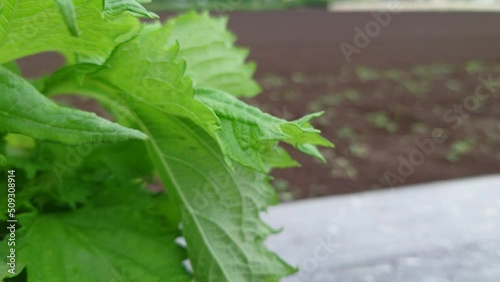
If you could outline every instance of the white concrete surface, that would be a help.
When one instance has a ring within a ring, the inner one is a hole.
[[[500,3],[495,0],[463,1],[437,0],[429,1],[412,1],[390,0],[382,0],[380,1],[369,0],[365,1],[332,1],[328,6],[328,10],[334,12],[375,11],[396,10],[400,12],[500,12]]]
[[[328,282],[500,282],[500,175],[432,183],[391,190],[364,193],[294,202],[270,209],[263,217],[272,227],[285,227],[283,232],[268,239],[268,246],[287,260],[302,269],[298,274],[282,281]]]

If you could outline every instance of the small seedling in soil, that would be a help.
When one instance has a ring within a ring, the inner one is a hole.
[[[272,183],[276,190],[281,201],[285,202],[295,200],[296,198],[291,187],[289,182],[283,179],[273,179]]]
[[[361,97],[358,91],[354,89],[348,89],[344,91],[343,94],[348,100],[353,101],[358,101],[362,98]]]
[[[365,82],[375,80],[377,80],[381,78],[380,72],[376,70],[365,66],[359,66],[355,68],[356,75],[361,82]]]
[[[337,157],[332,160],[332,166],[331,175],[333,178],[340,179],[345,179],[354,180],[358,177],[358,173],[356,169],[347,158],[341,157]]]
[[[406,79],[400,82],[404,89],[414,94],[423,94],[428,93],[429,89],[429,82],[424,80]]]
[[[478,74],[486,70],[486,66],[481,62],[477,61],[471,61],[466,64],[465,69],[469,74]]]
[[[400,70],[396,69],[390,69],[385,71],[384,70],[383,75],[384,77],[395,81],[399,81],[405,79],[406,75],[406,73]]]
[[[349,126],[343,126],[337,130],[337,136],[340,138],[351,140],[354,140],[357,136],[357,135],[353,127]]]
[[[369,152],[367,146],[363,144],[359,143],[351,143],[348,148],[350,155],[358,158],[362,158],[361,159],[367,156],[368,152]]]
[[[468,137],[468,138],[461,140],[457,140],[452,143],[445,157],[447,161],[452,162],[456,162],[460,160],[460,158],[474,150],[477,141],[476,138],[472,137]]]
[[[456,67],[452,65],[435,63],[437,64],[425,65],[417,66],[412,68],[411,70],[414,75],[421,77],[428,77],[432,79],[438,77],[442,77],[453,73],[456,69]]]
[[[265,89],[270,89],[284,86],[286,83],[286,78],[282,76],[274,74],[267,74],[261,79],[259,81]]]
[[[458,93],[462,93],[460,92],[464,89],[462,89],[462,85],[460,81],[454,79],[450,79],[445,82],[445,87],[448,89]]]
[[[374,125],[375,127],[387,130],[390,133],[396,133],[399,127],[397,123],[391,119],[387,113],[385,112],[375,112],[373,113],[369,113],[367,117],[368,121]]]
[[[301,84],[303,83],[307,83],[309,80],[304,73],[298,72],[293,72],[291,76],[291,80],[295,83]]]
[[[413,123],[410,128],[411,132],[413,132],[419,134],[423,134],[427,133],[428,129],[428,126],[424,123],[420,122],[416,122],[418,123]]]

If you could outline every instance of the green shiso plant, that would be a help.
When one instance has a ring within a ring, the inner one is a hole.
[[[259,86],[252,78],[256,65],[246,62],[248,51],[234,46],[235,36],[226,29],[227,18],[214,18],[205,13],[187,13],[160,24],[155,15],[133,0],[2,0],[0,6],[0,160],[1,171],[0,186],[1,255],[0,278],[6,281],[55,282],[120,281],[276,281],[297,271],[262,244],[267,236],[276,232],[260,219],[259,213],[277,202],[277,197],[269,182],[271,169],[299,166],[279,144],[287,143],[306,154],[323,160],[317,146],[332,147],[309,122],[317,113],[292,121],[276,118],[242,102],[238,97],[252,97],[260,92]],[[64,57],[65,64],[55,71],[34,79],[24,79],[15,60],[45,52],[57,52]],[[57,102],[54,97],[71,94],[92,98],[108,111],[112,118],[104,118]]]

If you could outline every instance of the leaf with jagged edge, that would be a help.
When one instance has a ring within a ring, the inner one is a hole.
[[[281,277],[291,274],[294,270],[274,254],[265,249],[262,242],[273,231],[259,219],[259,212],[277,201],[276,193],[268,185],[265,175],[237,164],[231,167],[225,162],[226,154],[220,151],[220,139],[216,132],[224,131],[224,126],[210,108],[193,98],[192,81],[184,76],[185,65],[178,60],[178,46],[168,46],[170,27],[152,28],[116,48],[111,58],[106,61],[107,68],[90,73],[78,84],[85,95],[89,94],[102,102],[119,101],[135,119],[135,125],[152,138],[146,143],[159,175],[181,211],[183,229],[196,281],[276,281]],[[298,143],[311,139],[319,133],[308,124],[309,117],[284,125],[280,130],[266,132],[271,135],[279,135],[281,139]],[[297,165],[283,149],[275,154],[266,155],[264,161],[268,167],[285,167]],[[276,141],[265,142],[265,152],[276,148]],[[235,131],[237,135],[243,132]]]
[[[134,0],[104,0],[103,14],[111,18],[115,18],[121,15],[122,13],[127,12],[136,17],[144,17],[152,19],[159,18],[156,14],[147,11],[144,7]],[[74,36],[79,36],[80,34],[78,24],[77,17],[73,0],[54,0],[58,4],[60,12],[70,32]]]
[[[153,19],[158,18],[157,14],[147,11],[141,4],[140,6],[140,1],[130,0],[104,0],[104,9],[103,13],[108,16],[113,17],[119,16],[122,12],[127,12],[134,16],[139,17],[143,17]]]
[[[266,183],[266,176],[235,164],[232,170],[228,165],[213,134],[218,130],[218,119],[208,107],[193,98],[192,81],[184,76],[185,67],[177,58],[178,46],[165,46],[170,34],[169,26],[142,34],[118,47],[106,64],[110,66],[91,75],[82,84],[99,83],[109,91],[107,95],[119,95],[134,117],[138,128],[150,136],[147,146],[159,175],[182,214],[183,233],[187,243],[189,256],[196,281],[276,281],[281,277],[291,274],[294,270],[273,253],[264,248],[263,240],[273,231],[259,219],[259,212],[270,204],[275,204],[277,199],[274,191]],[[142,89],[134,87],[139,82]]]
[[[189,282],[191,278],[187,270],[183,267],[182,262],[186,257],[185,251],[176,244],[175,240],[179,235],[178,222],[170,222],[159,210],[157,206],[171,204],[162,197],[155,197],[143,187],[133,183],[128,186],[118,186],[108,182],[81,208],[63,213],[52,213],[22,214],[17,217],[22,227],[18,234],[16,245],[18,262],[26,265],[29,281],[47,281],[56,282],[79,281],[162,281]]]
[[[62,6],[65,12],[61,14],[59,7],[60,1],[49,0],[45,1],[31,0],[4,0],[0,9],[0,64],[26,56],[49,51],[55,51],[64,54],[69,62],[90,62],[100,64],[108,57],[116,45],[127,40],[139,31],[141,26],[138,20],[132,15],[124,13],[111,19],[107,17],[103,17],[103,13],[111,13],[115,14],[119,11],[130,11],[130,4],[113,5],[113,10],[104,10],[104,0],[73,0],[74,14],[68,4]],[[80,35],[74,36],[74,32],[77,27]],[[117,1],[121,2],[131,2],[129,1]]]
[[[228,167],[216,141],[202,129],[188,120],[167,114],[162,110],[138,100],[130,99],[129,105],[140,120],[140,128],[151,134],[151,139],[147,144],[157,170],[167,189],[177,203],[182,215],[183,234],[186,239],[189,257],[194,270],[194,276],[197,281],[276,281],[280,278],[293,273],[295,269],[287,265],[275,254],[265,249],[262,242],[273,231],[260,220],[259,213],[269,205],[278,203],[274,190],[265,183],[265,175],[235,164],[232,169]]]
[[[30,136],[36,139],[52,141],[67,144],[73,144],[111,142],[116,142],[131,139],[147,139],[147,136],[137,130],[131,129],[98,117],[95,114],[59,106],[41,94],[28,82],[5,68],[0,67],[0,112],[0,132],[18,133]]]
[[[187,69],[186,74],[194,80],[197,85],[201,87],[212,88],[229,93],[236,96],[254,96],[260,92],[260,87],[252,78],[256,67],[254,63],[245,63],[248,53],[247,49],[239,48],[234,46],[236,37],[226,29],[227,22],[227,18],[214,18],[205,13],[203,14],[196,14],[195,12],[182,15],[166,23],[173,27],[173,32],[169,42],[178,41],[180,46],[180,56],[184,58],[187,62]]]
[[[223,92],[219,92],[211,89],[203,89],[197,88],[195,94],[195,98],[212,108],[220,120],[222,129],[216,132],[221,142],[222,150],[226,154],[233,160],[241,164],[266,173],[270,168],[265,164],[264,155],[269,154],[267,146],[270,141],[280,141],[288,143],[296,147],[303,152],[318,158],[324,160],[315,145],[330,147],[334,146],[329,141],[320,136],[320,131],[313,128],[309,123],[310,119],[319,115],[321,113],[308,115],[298,120],[289,122],[264,113],[258,109],[239,100],[233,96]],[[282,155],[286,161],[287,155]]]
[[[186,68],[185,60],[178,60],[178,44],[167,45],[171,28],[167,26],[160,27],[156,25],[146,28],[132,40],[126,42],[115,49],[112,55],[106,62],[107,67],[87,75],[91,80],[96,81],[104,86],[109,86],[125,96],[161,109],[167,113],[190,119],[211,134],[219,127],[219,121],[217,117],[209,107],[194,99],[193,81],[188,77],[184,75]]]
[[[269,171],[275,168],[283,168],[300,167],[300,163],[299,163],[292,158],[284,148],[280,147],[278,142],[270,142],[268,146],[264,150],[262,154],[262,161],[265,167],[265,171]]]

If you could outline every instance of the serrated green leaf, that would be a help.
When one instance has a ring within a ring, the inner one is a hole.
[[[78,157],[78,150],[84,151],[78,148],[74,149],[62,148],[62,145],[46,144],[55,154],[53,165],[44,181],[35,181],[37,186],[41,187],[45,186],[56,198],[53,202],[62,202],[68,204],[73,207],[78,203],[83,203],[93,191],[93,187],[98,187],[104,183],[114,182],[118,185],[126,185],[131,182],[137,181],[144,182],[152,182],[154,169],[152,164],[148,156],[144,142],[132,140],[114,144],[100,144],[84,149],[88,151],[84,155],[79,165],[69,167],[68,159],[69,153],[73,153],[73,157]],[[72,187],[84,186],[86,185],[88,189],[75,189]],[[56,163],[61,169],[61,171],[56,171]]]
[[[127,12],[134,16],[139,17],[146,17],[152,19],[159,18],[156,14],[147,11],[143,6],[139,4],[141,1],[129,0],[104,0],[104,9],[103,13],[107,16],[114,17],[119,16],[122,12]]]
[[[274,168],[283,168],[298,167],[301,165],[292,158],[284,148],[279,147],[277,142],[273,142],[273,145],[263,151],[262,156],[262,161],[266,166],[265,170],[269,171]]]
[[[136,18],[131,15],[124,14],[112,20],[101,15],[104,8],[104,0],[73,0],[74,14],[72,13],[68,3],[63,4],[65,13],[61,14],[58,3],[67,1],[49,1],[27,0],[4,0],[2,11],[0,15],[0,64],[33,54],[50,51],[62,52],[70,62],[89,62],[101,64],[109,55],[116,45],[127,40],[140,29],[140,24]],[[77,24],[81,36],[74,36],[70,30],[75,29]],[[78,17],[74,18],[75,13]]]
[[[45,206],[56,206],[73,209],[86,202],[90,195],[100,190],[104,183],[116,183],[116,186],[123,186],[138,181],[144,183],[151,182],[153,178],[153,168],[143,141],[130,140],[116,144],[86,144],[79,146],[70,146],[54,143],[38,142],[35,148],[24,147],[24,142],[19,145],[9,143],[5,146],[0,146],[0,153],[5,152],[8,157],[7,168],[16,170],[16,177],[18,185],[23,188],[16,195],[17,206],[22,207],[27,201],[31,201],[31,206],[42,210]],[[4,190],[0,190],[0,220],[7,210],[7,197],[3,195]],[[9,134],[8,137],[17,135]],[[4,184],[2,179],[0,185]]]
[[[202,129],[190,121],[167,114],[153,106],[135,100],[134,111],[141,120],[141,128],[149,132],[153,138],[147,144],[156,167],[165,185],[182,212],[183,233],[187,243],[189,257],[194,269],[194,274],[197,281],[274,281],[295,271],[285,263],[280,258],[263,247],[263,241],[273,231],[259,219],[259,212],[271,204],[275,204],[277,199],[273,189],[266,185],[264,175],[235,165],[233,170],[228,167],[216,141]],[[156,120],[162,120],[161,125]]]
[[[290,122],[272,117],[244,104],[228,94],[212,90],[202,90],[194,96],[192,75],[196,84],[222,90],[232,89],[237,94],[253,95],[247,82],[254,70],[244,66],[245,55],[233,47],[234,37],[225,31],[225,20],[212,20],[205,15],[190,14],[166,26],[147,25],[133,38],[119,45],[105,62],[105,68],[93,67],[91,71],[76,72],[78,79],[73,79],[69,72],[43,87],[45,93],[56,94],[64,89],[91,96],[113,109],[117,107],[126,111],[112,111],[118,113],[117,120],[126,120],[151,137],[145,143],[156,170],[173,202],[177,204],[177,212],[167,205],[172,220],[180,218],[190,260],[196,281],[275,281],[296,271],[265,248],[262,241],[274,231],[261,221],[258,214],[277,201],[277,196],[267,182],[267,176],[252,169],[268,172],[271,167],[284,167],[297,165],[284,150],[277,147],[277,142],[282,141],[298,147],[312,145],[332,146],[329,142],[322,138],[309,122],[314,115]],[[213,80],[202,77],[207,73],[218,73],[216,68],[219,63],[223,71],[218,79]],[[195,55],[188,53],[204,42],[211,48],[196,50]],[[197,55],[213,58],[206,62],[200,61],[196,69]],[[225,72],[237,73],[236,77],[228,76],[224,79]],[[219,62],[217,58],[225,51],[227,56]],[[237,161],[229,167],[227,159],[233,159]],[[185,57],[187,65],[178,58]],[[188,21],[197,22],[192,27]],[[247,155],[252,158],[245,163]]]
[[[236,37],[226,29],[227,22],[227,18],[213,18],[206,14],[197,14],[193,12],[177,17],[167,23],[174,28],[170,41],[178,41],[180,46],[180,56],[184,58],[187,62],[187,75],[192,78],[198,86],[220,90],[238,96],[254,96],[260,92],[260,87],[252,77],[255,71],[256,66],[252,63],[244,64],[249,52],[247,49],[238,48],[234,46]]]
[[[42,95],[32,86],[27,81],[4,68],[0,67],[0,109],[0,132],[4,133],[6,132],[24,134],[40,140],[48,140],[68,144],[74,144],[104,142],[116,142],[131,139],[145,139],[148,137],[136,130],[130,129],[98,117],[95,114],[76,110],[59,106]]]
[[[153,210],[161,198],[153,198],[149,192],[139,190],[139,186],[127,187],[102,187],[101,191],[81,209],[71,212],[18,216],[23,227],[23,237],[18,239],[18,261],[26,263],[29,281],[49,281],[53,282],[82,281],[160,281],[191,281],[191,277],[181,263],[185,258],[185,252],[174,242],[179,233],[176,223],[168,223],[163,216]]]
[[[31,82],[34,87],[40,92],[49,97],[52,96],[52,92],[61,93],[71,93],[71,92],[75,86],[81,87],[84,80],[86,76],[98,70],[108,68],[108,66],[104,65],[95,64],[89,63],[81,63],[72,65],[65,66],[58,70],[47,76],[43,76]],[[65,88],[68,85],[73,88],[65,89]]]
[[[140,35],[118,47],[107,62],[110,68],[101,70],[89,76],[82,86],[100,82],[114,100],[121,98],[134,117],[136,125],[152,138],[147,143],[148,150],[159,175],[182,214],[183,233],[187,243],[189,256],[196,281],[274,281],[295,271],[275,255],[263,247],[263,240],[273,231],[259,219],[259,212],[269,205],[276,203],[277,198],[273,190],[268,186],[264,175],[235,165],[233,170],[229,168],[217,141],[218,119],[208,107],[193,98],[192,82],[184,76],[185,67],[177,58],[178,46],[166,46],[170,32],[169,27],[163,27]]]
[[[268,171],[263,160],[267,144],[271,141],[282,141],[297,147],[302,151],[315,157],[322,159],[321,154],[313,149],[315,145],[330,147],[334,145],[319,135],[320,131],[313,128],[309,123],[310,119],[317,116],[317,114],[309,115],[296,121],[289,122],[272,116],[261,111],[257,108],[251,106],[226,93],[208,89],[196,89],[196,99],[204,103],[214,110],[221,122],[222,129],[216,132],[221,142],[221,146],[224,153],[228,155],[231,159],[241,164],[255,169],[264,172]],[[308,147],[308,151],[303,149]]]
[[[314,157],[320,160],[325,163],[326,161],[326,160],[317,147],[311,144],[304,143],[306,144],[301,144],[297,145],[297,149],[306,154]]]
[[[146,31],[116,49],[106,63],[109,67],[88,76],[112,87],[116,91],[120,92],[125,99],[137,100],[161,109],[167,113],[187,118],[191,120],[209,132],[214,132],[219,126],[219,121],[211,109],[193,98],[194,93],[192,80],[184,75],[186,67],[185,62],[178,60],[178,45],[167,45],[171,27],[164,26],[162,27]]]

